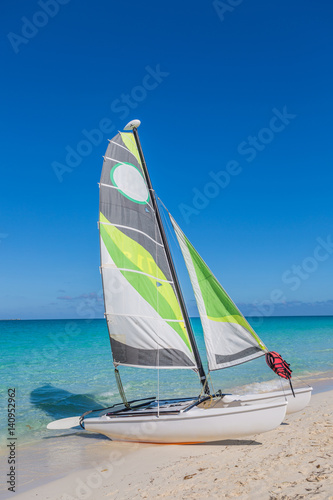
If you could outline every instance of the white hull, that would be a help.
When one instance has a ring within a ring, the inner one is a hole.
[[[229,439],[241,438],[272,430],[281,424],[286,414],[287,401],[279,400],[265,404],[254,404],[232,403],[229,407],[219,408],[207,408],[194,407],[187,411],[183,411],[173,414],[150,415],[142,410],[142,415],[128,415],[110,416],[104,415],[97,418],[84,418],[84,428],[88,431],[101,433],[114,440],[154,443],[189,443],[208,442]]]
[[[226,396],[227,400],[239,401],[245,404],[265,404],[271,402],[275,402],[279,400],[285,400],[288,402],[286,414],[291,414],[303,410],[309,403],[311,398],[311,394],[313,389],[312,387],[304,387],[300,388],[294,389],[295,397],[293,395],[290,389],[260,394],[251,394],[242,396],[234,395]]]

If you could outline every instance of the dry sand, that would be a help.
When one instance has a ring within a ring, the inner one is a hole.
[[[116,443],[104,439],[94,443],[89,453],[94,453],[95,462],[91,464],[92,468],[74,472],[64,477],[20,494],[12,494],[2,497],[29,500],[85,500],[114,499],[118,500],[141,499],[209,499],[232,498],[260,500],[333,499],[333,424],[332,420],[333,390],[314,395],[309,406],[301,412],[288,416],[283,424],[273,431],[247,439],[197,445],[138,445],[127,443]],[[70,459],[63,453],[64,464]]]

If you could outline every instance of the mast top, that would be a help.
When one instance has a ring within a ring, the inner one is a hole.
[[[136,119],[132,120],[124,127],[124,130],[131,130],[136,129],[140,126],[141,122],[140,120]]]

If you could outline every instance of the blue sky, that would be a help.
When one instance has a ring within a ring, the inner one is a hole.
[[[278,1],[251,0],[216,2],[191,1],[175,2],[119,2],[75,0],[5,1],[0,22],[3,65],[1,82],[2,110],[1,128],[0,265],[0,318],[45,318],[102,317],[102,304],[97,225],[98,211],[98,183],[107,141],[132,118],[141,119],[140,136],[155,189],[225,288],[246,314],[333,314],[332,272],[333,267],[331,118],[333,114],[332,28],[333,6],[328,2],[318,4],[306,0]],[[192,314],[194,310],[189,284],[184,285]]]

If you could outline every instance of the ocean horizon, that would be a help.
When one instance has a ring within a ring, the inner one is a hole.
[[[309,315],[301,314],[281,314],[277,315],[271,314],[266,316],[264,315],[251,315],[243,314],[247,318],[255,318],[259,319],[276,318],[298,318],[305,317],[303,318],[311,317],[315,318],[319,317],[333,317],[333,314],[307,314]],[[91,321],[91,318],[79,318],[71,317],[65,318],[60,318],[0,318],[0,322],[3,321],[82,321],[80,320],[87,321]],[[200,319],[199,315],[191,315],[190,319]],[[103,315],[93,318],[99,320],[104,319]]]

